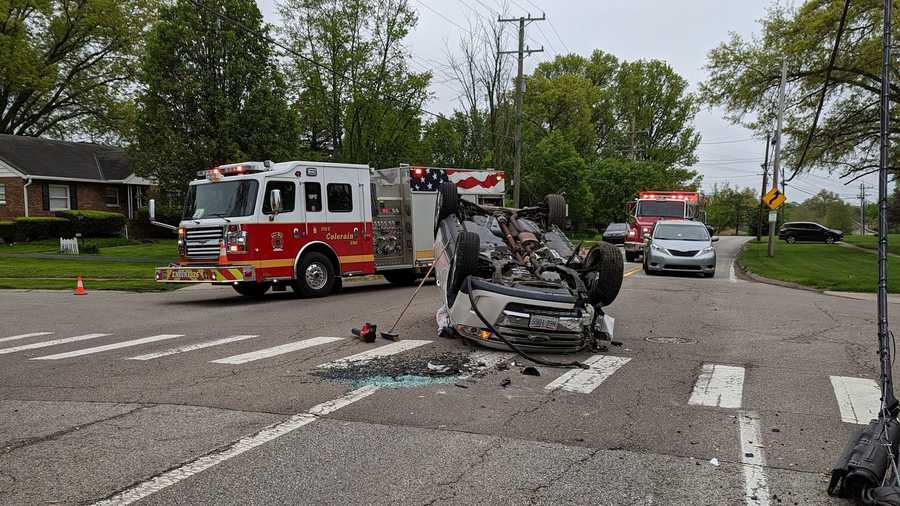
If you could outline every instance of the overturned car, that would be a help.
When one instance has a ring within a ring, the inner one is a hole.
[[[624,264],[622,255],[615,246],[602,242],[594,246],[583,256],[579,254],[580,246],[573,246],[561,229],[566,219],[566,203],[561,195],[548,195],[542,205],[517,209],[483,206],[460,199],[453,183],[444,183],[439,189],[435,212],[435,272],[444,303],[444,328],[461,337],[488,347],[502,349],[516,348],[526,351],[571,353],[586,349],[603,349],[613,338],[614,321],[602,309],[614,301],[622,285]]]

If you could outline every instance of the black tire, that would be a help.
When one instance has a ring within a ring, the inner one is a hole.
[[[303,297],[322,297],[333,293],[336,283],[335,268],[330,259],[318,252],[311,252],[304,255],[299,262],[294,283],[294,289],[297,294]]]
[[[653,275],[653,271],[650,270],[647,262],[646,259],[642,262],[642,266],[643,272],[647,275]]]
[[[459,206],[459,199],[457,187],[454,183],[448,182],[444,182],[439,187],[437,193],[437,199],[435,209],[435,232],[439,227],[440,222],[447,217],[456,213]]]
[[[620,291],[624,276],[624,264],[621,254],[615,246],[605,242],[600,242],[591,248],[585,258],[585,268],[591,271],[595,271],[599,274],[595,282],[589,288],[589,297],[592,304],[600,304],[604,306],[611,304],[616,298]]]
[[[626,251],[625,253],[625,257],[626,261],[631,262],[636,262],[636,261],[638,257],[638,253],[636,252],[632,252]]]
[[[832,244],[835,242],[835,238],[832,236],[826,236],[825,239],[825,243],[828,244]]]
[[[567,218],[566,207],[566,202],[564,196],[557,194],[551,194],[546,196],[544,202],[547,208],[548,214],[548,225],[554,225],[560,228],[565,228]]]
[[[785,237],[785,241],[789,244],[795,244],[796,242],[796,237],[793,235],[789,235]]]
[[[450,271],[448,275],[448,299],[451,305],[464,284],[467,277],[476,274],[478,270],[478,260],[480,248],[480,238],[476,233],[472,232],[464,231],[457,236],[455,252]]]
[[[382,274],[388,282],[394,285],[401,286],[410,286],[415,284],[418,278],[416,271],[412,269],[407,270],[403,270],[387,271]]]
[[[234,290],[240,295],[251,298],[261,298],[267,293],[270,288],[269,283],[245,282],[239,282],[239,283],[232,285]]]
[[[715,272],[711,272],[713,273],[703,273],[703,277],[708,278],[714,278],[715,276]]]

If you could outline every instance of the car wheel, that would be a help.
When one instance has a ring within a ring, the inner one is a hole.
[[[394,285],[401,286],[409,286],[415,284],[417,279],[417,275],[415,270],[409,269],[411,270],[406,270],[386,271],[383,275],[388,282]]]
[[[335,282],[335,269],[331,261],[324,255],[317,252],[312,252],[303,256],[298,266],[294,286],[295,292],[304,297],[321,297],[333,293]]]
[[[602,241],[591,248],[585,258],[584,266],[587,271],[594,271],[598,274],[592,283],[588,283],[588,292],[590,301],[593,305],[598,303],[604,306],[611,304],[615,299],[620,291],[624,275],[624,264],[621,254],[615,246]]]
[[[448,286],[448,301],[451,306],[465,282],[466,278],[477,273],[478,267],[478,259],[480,248],[480,238],[476,233],[465,231],[460,233],[457,237],[455,253],[451,267],[451,271],[448,276],[449,281]]]
[[[796,237],[792,235],[788,235],[787,237],[786,235],[785,241],[789,244],[795,244],[796,242]]]
[[[836,241],[835,240],[833,236],[826,236],[825,239],[825,243],[828,244],[832,244]]]
[[[653,275],[653,271],[650,270],[647,262],[646,259],[642,262],[642,266],[643,272],[647,275]]]
[[[630,252],[626,251],[625,253],[625,257],[626,261],[634,263],[637,259],[638,255],[636,252]]]
[[[435,210],[435,232],[439,227],[440,222],[447,217],[456,213],[459,206],[458,190],[455,184],[450,182],[443,182],[438,189]]]
[[[566,213],[566,202],[564,196],[557,194],[551,194],[546,196],[544,201],[548,211],[548,222],[550,225],[554,225],[560,228],[565,228],[567,216]]]
[[[232,286],[234,290],[240,295],[251,298],[261,298],[267,293],[270,287],[269,283],[245,282],[240,282]]]

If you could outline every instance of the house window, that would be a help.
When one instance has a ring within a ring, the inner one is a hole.
[[[7,203],[6,200],[6,185],[2,183],[0,183],[0,205],[4,205]]]
[[[49,211],[70,210],[70,187],[67,185],[48,185],[49,201]]]
[[[106,207],[120,207],[119,198],[119,187],[106,187],[105,192],[105,199]]]

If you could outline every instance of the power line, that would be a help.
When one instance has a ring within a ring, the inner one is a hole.
[[[808,135],[799,161],[791,176],[785,181],[792,181],[802,168],[815,132],[824,103],[831,77],[831,72],[835,63],[839,49],[839,45],[844,28],[849,7],[850,0],[845,0],[841,17],[839,23],[838,29],[830,57],[829,63],[826,69],[825,77],[811,128]]]
[[[551,29],[554,33],[559,41],[565,49],[567,53],[571,53],[571,51],[563,40],[560,36],[553,23],[551,19],[548,18],[548,22]],[[529,4],[535,8],[540,10],[542,9],[530,0],[524,0]]]
[[[731,140],[710,141],[697,143],[700,145],[708,145],[729,144],[740,143],[754,141],[758,141],[758,139],[753,137],[744,138]]]
[[[475,37],[470,30],[465,28],[452,19],[428,5],[422,0],[416,0],[416,2],[429,10],[440,17],[464,31],[468,33],[470,36]]]

